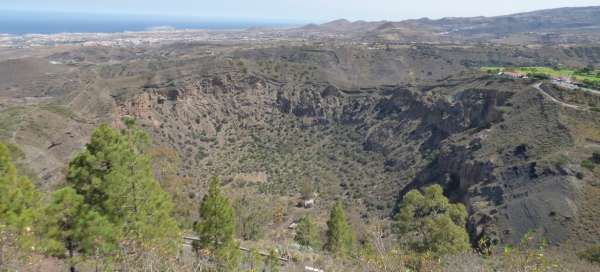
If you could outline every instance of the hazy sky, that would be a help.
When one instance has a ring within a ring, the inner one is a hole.
[[[213,18],[280,19],[296,21],[305,21],[320,22],[339,18],[371,20],[399,20],[426,17],[435,18],[457,16],[500,15],[542,9],[571,6],[583,6],[600,5],[600,0],[212,0],[208,1],[204,0],[0,0],[0,9],[9,10],[27,10],[82,11],[93,13],[156,14],[193,16]]]

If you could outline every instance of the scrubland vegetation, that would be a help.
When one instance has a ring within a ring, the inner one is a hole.
[[[529,77],[541,79],[560,78],[569,79],[583,84],[587,86],[596,88],[600,87],[600,71],[594,67],[592,66],[579,69],[552,67],[482,67],[481,70],[489,73],[510,72],[514,72],[528,75]]]
[[[600,251],[597,246],[581,251],[578,258],[562,254],[553,256],[543,239],[537,239],[532,232],[525,236],[519,244],[501,248],[488,240],[470,241],[466,228],[467,211],[462,204],[449,202],[439,184],[407,192],[393,220],[372,220],[359,226],[347,218],[346,213],[352,209],[340,199],[332,205],[325,228],[321,228],[309,213],[296,223],[294,241],[301,247],[285,252],[277,248],[253,248],[248,251],[240,251],[240,241],[270,239],[263,236],[266,222],[276,217],[276,207],[246,196],[233,201],[223,192],[218,178],[212,178],[207,193],[199,204],[198,217],[190,230],[174,218],[176,198],[165,191],[153,176],[150,158],[146,152],[150,139],[129,120],[124,120],[128,127],[119,131],[104,125],[96,129],[87,145],[69,164],[65,185],[48,195],[41,193],[28,178],[19,175],[11,159],[11,151],[4,145],[0,145],[0,240],[0,267],[1,271],[46,270],[95,271],[279,271],[301,271],[306,263],[331,271],[593,271],[599,260]],[[198,237],[190,246],[183,243],[184,231]],[[304,197],[310,197],[311,187],[305,184]]]

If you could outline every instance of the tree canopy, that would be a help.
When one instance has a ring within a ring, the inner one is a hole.
[[[396,217],[397,222],[396,226],[404,241],[407,241],[412,248],[419,251],[430,251],[440,254],[453,254],[465,251],[469,249],[469,238],[465,229],[467,214],[465,207],[461,203],[453,204],[449,203],[448,199],[444,196],[442,187],[438,185],[433,185],[423,189],[423,193],[417,190],[412,190],[405,195],[401,203],[399,212]]]
[[[51,201],[44,211],[45,219],[42,230],[46,237],[46,251],[53,256],[62,257],[73,257],[76,252],[86,255],[95,254],[99,251],[104,252],[109,252],[114,244],[115,230],[108,220],[96,212],[90,209],[84,202],[84,198],[71,187],[67,187],[53,192]],[[68,252],[68,256],[64,255]]]
[[[234,211],[227,197],[223,195],[220,189],[219,180],[216,176],[210,180],[208,193],[204,197],[200,206],[199,211],[200,220],[196,223],[195,230],[200,240],[197,246],[202,249],[206,249],[212,252],[215,256],[220,264],[229,270],[233,270],[237,266],[239,257],[238,246],[234,238],[235,232],[235,224]]]
[[[350,254],[354,246],[355,237],[352,231],[346,220],[344,210],[341,202],[338,201],[333,207],[330,213],[330,217],[327,223],[328,228],[327,233],[327,241],[325,245],[325,249],[335,254],[346,255]]]
[[[314,247],[318,247],[320,243],[319,232],[318,228],[315,223],[311,216],[303,216],[298,222],[296,229],[296,234],[294,240],[300,244],[300,245]]]
[[[37,215],[40,195],[35,186],[27,177],[18,175],[17,170],[12,161],[9,149],[6,145],[0,143],[0,225],[4,225],[11,231],[17,234],[19,244],[24,247],[28,247],[33,241],[33,230]]]
[[[169,250],[175,250],[179,245],[180,232],[176,222],[172,216],[173,205],[170,197],[160,186],[153,176],[151,160],[144,152],[145,147],[149,144],[149,136],[129,122],[127,128],[119,132],[103,124],[94,131],[86,148],[70,162],[67,178],[68,182],[83,198],[85,204],[98,213],[106,217],[111,223],[115,225],[123,236],[123,240],[135,241],[138,245]]]

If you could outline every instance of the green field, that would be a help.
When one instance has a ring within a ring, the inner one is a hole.
[[[546,67],[481,67],[480,70],[490,73],[496,73],[505,71],[510,72],[517,72],[529,75],[538,76],[544,75],[553,78],[569,78],[574,81],[586,84],[592,86],[596,87],[600,86],[600,70],[587,68],[581,69],[558,68]]]

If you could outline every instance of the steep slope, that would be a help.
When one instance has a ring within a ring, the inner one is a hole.
[[[596,127],[595,113],[572,112],[547,99],[527,82],[508,81],[490,76],[470,75],[446,80],[438,86],[382,86],[357,90],[342,89],[330,84],[307,84],[300,89],[288,83],[272,82],[260,77],[232,73],[207,77],[191,86],[186,85],[170,91],[162,88],[150,89],[136,98],[129,108],[143,107],[143,111],[125,111],[147,121],[158,140],[172,144],[182,154],[186,168],[181,174],[205,179],[203,175],[216,174],[232,178],[246,175],[265,176],[255,184],[265,192],[295,196],[300,191],[304,179],[313,180],[322,198],[332,200],[340,197],[364,202],[371,211],[379,210],[387,214],[401,195],[409,189],[440,182],[454,199],[468,204],[471,211],[470,226],[474,238],[485,236],[504,242],[515,242],[529,230],[536,230],[555,244],[573,237],[582,196],[582,182],[589,174],[579,177],[585,170],[577,165],[582,158],[572,157],[563,162],[565,154],[577,149],[572,118],[586,118],[586,123]]]

